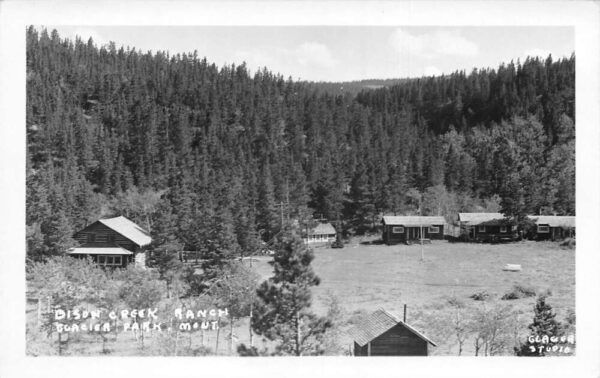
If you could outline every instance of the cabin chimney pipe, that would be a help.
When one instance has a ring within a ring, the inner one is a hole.
[[[405,303],[404,305],[403,320],[404,323],[406,323],[407,306]]]

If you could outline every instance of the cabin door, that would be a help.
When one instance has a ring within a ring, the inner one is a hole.
[[[412,227],[410,228],[411,232],[411,239],[414,240],[419,240],[420,238],[420,227]]]

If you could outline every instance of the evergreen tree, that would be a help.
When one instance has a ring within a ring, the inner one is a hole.
[[[60,210],[50,215],[41,225],[41,230],[44,235],[44,243],[47,247],[47,255],[63,255],[72,247],[76,246],[77,242],[72,239],[73,231],[67,218],[64,211]]]
[[[229,209],[219,209],[210,219],[208,223],[208,228],[203,236],[203,241],[202,248],[205,252],[205,259],[202,264],[205,279],[209,281],[214,279],[224,267],[228,260],[239,254],[239,248],[234,231],[233,223]]]
[[[555,319],[556,315],[553,311],[551,305],[546,302],[546,296],[539,296],[534,307],[534,314],[533,321],[528,327],[530,331],[530,335],[535,341],[536,337],[539,341],[529,342],[522,344],[519,348],[515,348],[515,354],[518,356],[545,356],[547,353],[547,347],[551,348],[558,343],[550,340],[553,336],[558,338],[563,335],[562,328],[562,324]]]
[[[318,355],[324,352],[322,343],[325,332],[330,326],[330,321],[325,318],[319,317],[310,312],[311,298],[311,287],[319,284],[319,280],[310,265],[314,257],[312,252],[307,248],[298,236],[288,231],[282,240],[275,254],[273,263],[274,275],[268,280],[263,282],[257,290],[257,302],[254,308],[252,320],[252,326],[255,332],[277,343],[276,353],[287,355]]]
[[[269,163],[264,161],[262,167],[258,185],[258,195],[256,207],[256,224],[263,239],[265,241],[271,240],[280,229],[280,221],[275,203],[274,190],[270,170]]]
[[[373,200],[373,195],[367,177],[367,171],[363,164],[359,163],[357,170],[351,182],[345,209],[346,217],[350,222],[350,224],[354,231],[358,233],[363,233],[368,230],[373,226],[376,213],[376,209]]]

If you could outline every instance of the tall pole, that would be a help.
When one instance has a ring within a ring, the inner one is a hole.
[[[419,214],[420,231],[420,235],[421,255],[421,261],[424,261],[424,257],[423,240],[423,231],[422,212],[422,199],[420,199]]]
[[[283,229],[284,221],[283,208],[284,204],[281,200],[279,205],[278,203],[278,206],[280,206],[280,210],[281,224],[281,229]]]
[[[254,342],[252,328],[252,324],[253,306],[253,301],[251,301],[250,306],[250,312],[249,325],[250,343],[251,347],[254,346]]]
[[[290,216],[289,212],[290,212],[289,191],[289,179],[286,178],[286,205],[288,210],[287,217],[288,222],[290,221],[289,216]]]

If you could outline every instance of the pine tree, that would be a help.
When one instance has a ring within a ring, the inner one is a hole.
[[[560,337],[563,333],[561,323],[555,319],[556,315],[553,311],[551,305],[546,302],[546,296],[539,296],[534,307],[534,314],[533,321],[528,327],[530,331],[530,336],[534,338],[539,338],[540,342],[526,343],[522,344],[519,348],[515,347],[515,354],[519,356],[545,356],[547,352],[546,348],[558,344],[548,339],[555,337]],[[544,342],[542,342],[544,338],[549,338]]]
[[[48,249],[47,251],[48,255],[62,255],[66,253],[68,249],[77,245],[76,241],[72,239],[73,231],[67,218],[64,211],[60,210],[50,215],[47,220],[41,224],[41,230],[44,235],[44,242]]]
[[[370,229],[373,223],[376,212],[375,206],[373,202],[373,194],[369,185],[367,174],[367,170],[361,162],[359,165],[350,185],[350,190],[348,194],[348,199],[345,210],[346,217],[350,222],[355,232],[360,234]]]
[[[322,342],[326,330],[330,327],[331,323],[328,319],[314,315],[310,310],[311,300],[311,287],[319,284],[320,281],[310,265],[314,257],[312,252],[307,248],[298,236],[288,231],[283,238],[275,253],[273,262],[274,276],[260,285],[257,291],[257,302],[254,307],[252,319],[252,326],[255,332],[277,343],[276,353],[287,355],[318,355],[324,352]]]
[[[239,254],[239,248],[234,231],[233,221],[229,209],[223,208],[215,211],[214,215],[209,216],[208,227],[207,232],[202,236],[204,240],[202,248],[205,252],[205,259],[202,265],[204,276],[207,281],[213,280],[219,273],[230,259]]]
[[[280,228],[280,223],[275,203],[274,190],[269,163],[265,161],[262,167],[258,185],[258,196],[256,206],[256,225],[258,228],[264,241],[270,240]]]

